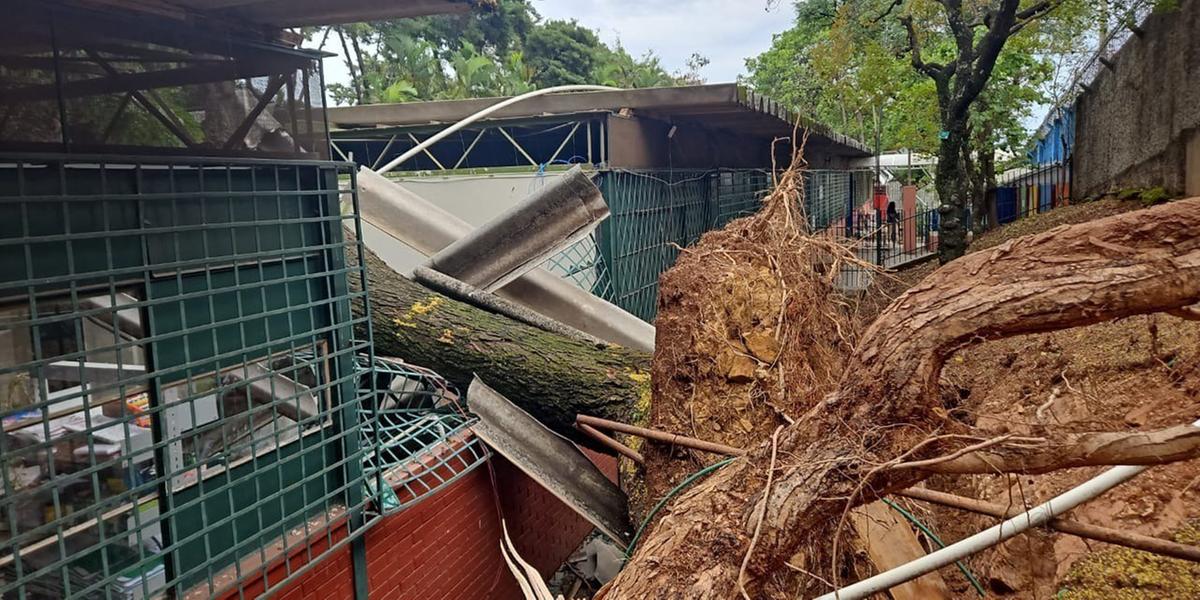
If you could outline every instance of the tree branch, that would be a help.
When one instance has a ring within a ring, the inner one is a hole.
[[[1015,16],[1015,23],[1010,27],[1009,32],[1010,37],[1021,31],[1024,27],[1047,14],[1062,4],[1065,0],[1046,0],[1017,13]]]
[[[919,38],[917,33],[911,16],[906,15],[900,17],[900,21],[904,26],[907,32],[912,63],[914,68],[918,71],[932,78],[936,81],[942,81],[947,75],[947,70],[946,66],[935,63],[928,63],[923,60]]]
[[[947,21],[950,27],[958,48],[958,60],[969,62],[974,59],[974,49],[973,45],[974,35],[973,29],[966,19],[961,0],[937,0],[943,6],[947,14]]]
[[[1126,433],[1112,432],[1072,434],[1038,443],[1002,441],[979,450],[956,455],[946,460],[933,459],[895,465],[893,469],[914,468],[937,474],[989,474],[1004,473],[1041,474],[1064,469],[1093,466],[1136,465],[1157,465],[1200,457],[1200,427],[1181,425],[1155,431]]]
[[[893,10],[903,4],[905,0],[893,0],[893,2],[889,5],[885,11],[870,21],[872,25],[877,24],[892,13]]]
[[[1200,305],[1185,307],[1177,309],[1166,311],[1170,315],[1187,320],[1194,321],[1200,321]]]

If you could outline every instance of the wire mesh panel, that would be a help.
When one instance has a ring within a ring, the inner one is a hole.
[[[657,313],[658,277],[674,264],[680,249],[696,242],[704,232],[724,226],[734,219],[758,212],[772,185],[771,173],[760,170],[730,170],[706,171],[606,171],[601,174],[600,186],[613,215],[598,230],[597,241],[601,256],[609,274],[612,302],[651,323]],[[848,235],[860,238],[850,228],[861,227],[865,221],[854,222],[850,215],[858,214],[870,200],[871,171],[811,170],[805,172],[805,210],[811,231],[842,237]]]
[[[575,242],[557,254],[546,260],[543,267],[598,297],[608,300],[614,299],[613,287],[608,273],[608,269],[597,243],[595,232]]]
[[[366,279],[357,266],[347,266],[346,255],[361,249],[343,238],[343,225],[357,226],[356,210],[343,215],[337,177],[349,169],[332,163],[235,160],[139,161],[101,157],[0,157],[0,531],[0,598],[134,598],[165,594],[210,597],[300,552],[308,563],[345,545],[346,523],[361,526],[368,503],[357,407],[361,400],[353,356],[370,345],[352,340],[353,326],[367,316],[352,317],[350,278]],[[295,576],[300,568],[286,562],[286,575]],[[291,578],[270,580],[275,589]]]
[[[399,511],[425,498],[486,461],[489,454],[481,440],[470,433],[469,428],[477,419],[467,416],[454,386],[432,371],[390,358],[377,358],[372,361],[360,356],[359,365],[360,386],[368,400],[363,403],[361,415],[365,444],[364,467],[369,485],[382,484],[380,505],[385,515]]]
[[[713,228],[717,218],[714,171],[660,171],[656,172],[610,171],[602,175],[600,186],[611,211],[611,216],[600,228],[601,244],[612,285],[614,303],[644,320],[653,321],[656,310],[659,275],[674,263],[680,249],[697,241],[702,233]]]
[[[772,186],[771,175],[766,171],[726,170],[717,174],[717,219],[713,226],[720,227],[735,219],[752,214],[761,208],[763,199]]]
[[[196,27],[184,20],[147,15],[135,16],[119,11],[95,11],[62,2],[6,1],[6,16],[20,24],[21,34],[0,40],[0,147],[82,152],[170,152],[180,155],[240,155],[321,158],[329,151],[325,124],[320,56],[285,45],[254,41],[243,32]]]

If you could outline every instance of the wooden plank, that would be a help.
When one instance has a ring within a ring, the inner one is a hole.
[[[851,521],[857,535],[858,542],[874,565],[877,572],[887,571],[927,555],[909,524],[901,518],[895,511],[879,500],[856,508],[851,511]],[[942,600],[951,598],[948,586],[937,571],[892,588],[888,591],[894,600]]]

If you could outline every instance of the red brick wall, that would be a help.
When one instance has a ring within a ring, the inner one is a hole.
[[[546,576],[555,570],[592,530],[592,526],[506,460],[496,456],[491,460],[495,472],[497,493],[493,494],[492,477],[487,466],[480,466],[437,493],[373,526],[366,534],[369,588],[371,598],[424,600],[472,598],[519,599],[521,594],[499,551],[501,532],[496,496],[518,553]],[[283,600],[312,600],[332,598],[353,598],[352,565],[348,546],[334,553],[278,594]],[[616,462],[611,457],[588,454],[611,478],[616,478]],[[263,590],[261,580],[242,585],[247,598]],[[279,581],[287,571],[281,562],[270,574],[271,581]],[[301,552],[291,562],[293,570],[300,565],[305,553]]]

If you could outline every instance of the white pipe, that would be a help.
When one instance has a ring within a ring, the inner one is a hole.
[[[381,175],[387,173],[428,148],[438,141],[487,116],[506,107],[534,97],[552,93],[565,92],[592,91],[622,91],[621,88],[597,85],[561,85],[532,91],[506,99],[479,111],[448,127],[418,144],[381,168],[375,171]]]
[[[1097,497],[1147,470],[1149,466],[1117,466],[1046,502],[983,531],[911,562],[822,596],[816,600],[858,600],[912,580],[1005,541],[1029,529],[1043,525],[1055,517]],[[1200,428],[1200,419],[1191,425]]]

